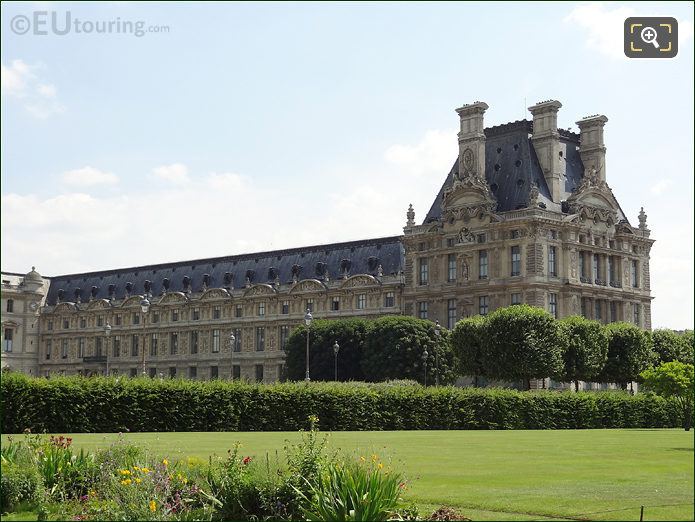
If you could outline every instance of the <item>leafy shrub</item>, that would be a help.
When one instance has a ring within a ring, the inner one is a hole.
[[[671,330],[665,329],[658,329],[651,332],[651,337],[654,351],[657,357],[656,364],[674,361],[689,364],[693,364],[693,358],[692,331],[689,333],[679,334]]]
[[[665,397],[671,397],[681,405],[683,416],[683,426],[686,431],[689,431],[692,424],[693,410],[693,396],[695,392],[695,372],[692,364],[686,364],[676,361],[673,361],[661,364],[658,368],[651,368],[641,373],[640,377],[642,378],[644,388]]]
[[[484,347],[487,341],[484,337],[484,332],[485,318],[481,316],[475,316],[475,317],[463,319],[457,322],[452,332],[452,347],[457,359],[457,374],[468,376],[473,376],[476,387],[478,383],[478,378],[486,374],[485,356]]]
[[[608,352],[608,337],[599,322],[591,321],[579,316],[572,316],[561,320],[559,323],[566,339],[567,346],[563,356],[564,367],[562,376],[563,380],[576,383],[574,388],[578,390],[578,381],[590,381],[598,375],[606,364]]]
[[[643,330],[632,324],[623,322],[607,324],[604,328],[609,340],[607,361],[602,371],[597,378],[600,382],[619,383],[623,389],[627,387],[627,383],[636,380],[641,372],[650,367],[655,360],[655,355],[652,350],[649,332]]]
[[[28,507],[33,507],[41,501],[43,493],[43,487],[41,477],[36,468],[32,465],[21,465],[7,462],[2,465],[0,481],[0,512],[12,511],[21,505]]]

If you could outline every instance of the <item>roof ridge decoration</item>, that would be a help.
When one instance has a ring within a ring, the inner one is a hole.
[[[592,168],[583,178],[579,185],[567,200],[569,212],[574,215],[580,220],[591,219],[594,223],[605,222],[609,227],[615,225],[618,221],[618,212],[619,206],[615,197],[612,191],[606,182],[600,178],[596,169]]]
[[[476,174],[460,176],[456,171],[451,186],[444,191],[442,202],[442,220],[447,221],[454,219],[467,221],[471,218],[493,213],[497,206],[497,202],[486,180]]]

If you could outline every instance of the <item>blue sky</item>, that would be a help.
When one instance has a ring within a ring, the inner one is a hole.
[[[455,107],[476,100],[487,101],[486,126],[528,117],[525,108],[545,98],[561,100],[560,126],[576,128],[575,121],[589,114],[606,114],[607,179],[632,223],[643,205],[656,242],[652,255],[653,318],[656,326],[693,327],[693,5],[689,3],[512,3],[168,4],[2,3],[2,269],[25,272],[32,264],[47,275],[400,234],[409,202],[414,204],[417,220],[423,217],[457,154]],[[629,60],[622,55],[622,22],[630,15],[674,16],[680,21],[680,52],[674,60]],[[143,34],[14,34],[10,26],[18,15],[32,17],[34,11],[56,12],[61,24],[67,12],[82,21],[141,21],[161,32]]]

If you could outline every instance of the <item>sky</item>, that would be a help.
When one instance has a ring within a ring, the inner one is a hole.
[[[643,206],[655,242],[651,255],[653,327],[693,328],[693,3],[684,3],[281,3],[99,3],[17,2],[2,4],[1,269],[25,273],[34,265],[45,276],[402,234],[410,202],[421,222],[457,155],[457,107],[478,100],[487,102],[486,127],[530,117],[526,108],[542,100],[560,99],[559,127],[577,129],[575,122],[590,114],[606,114],[606,178],[633,226]],[[673,16],[679,21],[679,53],[675,59],[630,60],[623,55],[623,23],[627,16]]]

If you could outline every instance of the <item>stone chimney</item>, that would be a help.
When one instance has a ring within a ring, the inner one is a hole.
[[[533,117],[533,125],[532,142],[551,194],[552,200],[558,203],[563,199],[564,192],[563,185],[563,177],[565,173],[565,164],[564,160],[565,148],[561,143],[557,122],[557,114],[562,105],[558,100],[547,100],[528,108]]]
[[[460,179],[471,177],[476,177],[485,179],[485,146],[484,123],[484,114],[488,107],[487,103],[475,101],[475,103],[469,104],[455,110],[460,118],[460,132],[458,133],[459,147],[459,152],[458,175]]]
[[[575,123],[579,126],[580,132],[580,157],[584,166],[585,176],[595,172],[598,179],[605,182],[606,180],[605,158],[606,148],[604,144],[604,126],[608,119],[605,115],[593,115],[585,118]]]

